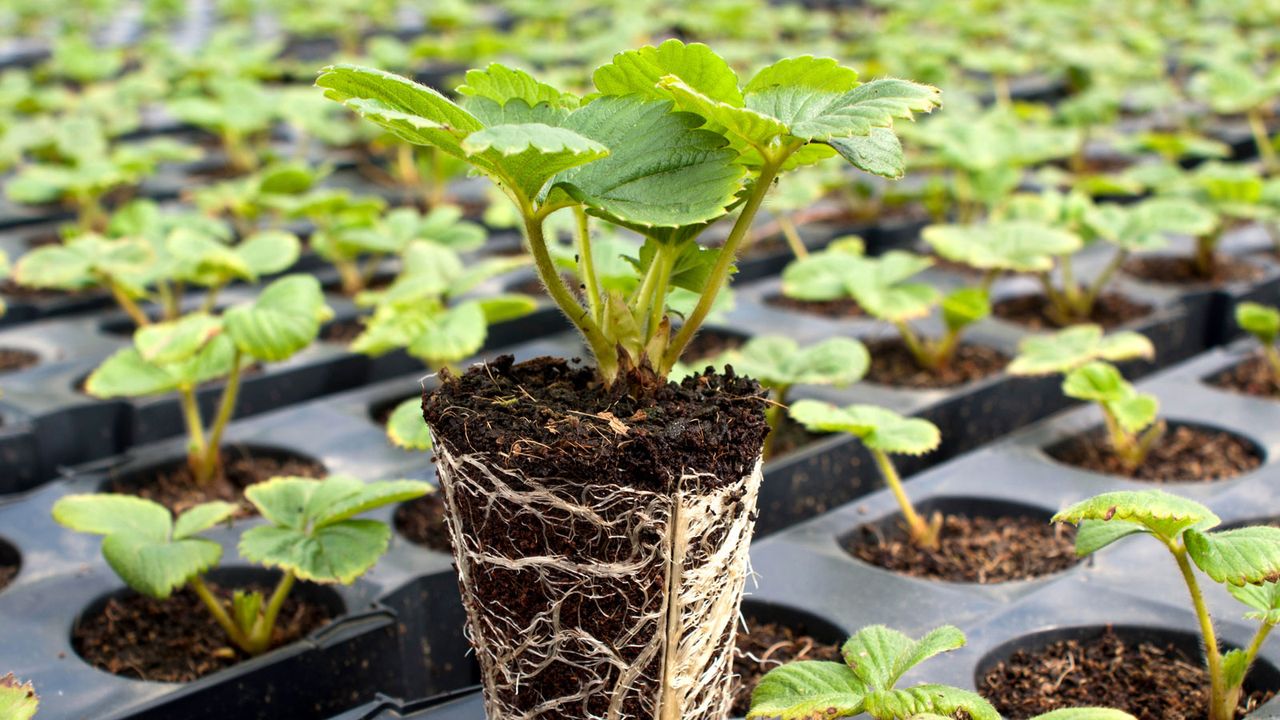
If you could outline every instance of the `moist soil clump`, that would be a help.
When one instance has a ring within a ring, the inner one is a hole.
[[[751,693],[759,682],[769,671],[793,661],[820,661],[843,662],[839,647],[821,642],[798,630],[778,623],[758,623],[748,619],[748,631],[738,630],[733,665],[735,676],[731,717],[745,717],[750,707]]]
[[[1123,265],[1124,272],[1138,279],[1151,282],[1180,285],[1218,285],[1236,282],[1245,282],[1259,280],[1264,274],[1264,270],[1260,267],[1241,259],[1229,256],[1219,256],[1212,276],[1206,278],[1197,273],[1192,259],[1183,257],[1155,256],[1132,258]]]
[[[394,523],[399,534],[411,542],[440,552],[449,553],[452,549],[452,542],[445,523],[446,511],[441,492],[434,492],[424,496],[401,504],[394,513]]]
[[[39,357],[36,353],[26,350],[14,348],[0,347],[0,373],[11,372],[27,368],[36,365],[39,361]]]
[[[913,544],[896,516],[892,526],[866,525],[842,542],[847,552],[864,562],[910,576],[959,583],[990,584],[1031,579],[1061,572],[1079,563],[1074,548],[1074,528],[1049,524],[1044,518],[1026,517],[972,517],[948,514],[944,519],[938,549],[926,549]]]
[[[1280,400],[1280,390],[1277,386],[1271,366],[1260,353],[1255,353],[1236,365],[1211,377],[1207,381],[1210,385],[1232,391],[1274,400]]]
[[[250,657],[228,640],[225,633],[213,619],[207,608],[191,590],[184,588],[163,601],[133,593],[110,599],[99,612],[82,618],[73,629],[73,645],[77,653],[94,667],[115,674],[154,682],[188,682],[244,661]],[[328,609],[300,598],[296,587],[281,607],[270,645],[275,648],[302,638],[331,619]],[[232,597],[232,591],[207,582],[214,594],[226,603]],[[255,588],[269,595],[273,587]]]
[[[112,479],[108,491],[135,495],[154,501],[168,508],[176,514],[202,503],[217,500],[239,503],[241,508],[237,516],[244,517],[256,514],[256,510],[244,498],[244,489],[251,485],[279,476],[324,478],[325,467],[319,462],[301,456],[256,455],[250,450],[224,449],[221,455],[222,471],[205,487],[197,486],[192,472],[185,461],[176,465],[166,465],[127,479]]]
[[[995,303],[992,310],[995,317],[1035,330],[1064,327],[1074,323],[1062,323],[1052,315],[1052,307],[1043,294],[1014,296]],[[1151,305],[1133,300],[1122,294],[1113,292],[1102,295],[1095,303],[1088,321],[1109,329],[1120,326],[1149,315],[1153,309]]]
[[[1112,450],[1105,430],[1099,428],[1068,440],[1047,450],[1049,455],[1060,462],[1094,472],[1159,483],[1181,483],[1220,480],[1234,477],[1258,467],[1262,460],[1255,446],[1247,440],[1231,433],[1184,425],[1172,426],[1153,446],[1144,463],[1135,470],[1129,472]]]
[[[979,690],[1005,718],[1020,720],[1063,707],[1084,706],[1112,707],[1129,712],[1141,720],[1204,720],[1207,715],[1209,681],[1201,660],[1186,653],[1172,643],[1150,642],[1128,642],[1109,628],[1100,636],[1094,639],[1057,641],[1035,651],[1018,650],[981,678]],[[1238,709],[1238,715],[1243,716],[1266,702],[1275,693],[1249,689],[1247,682]]]
[[[364,324],[357,318],[333,321],[322,328],[320,336],[323,341],[338,344],[344,346],[350,345],[365,329]]]
[[[920,367],[911,353],[899,338],[865,341],[872,360],[865,380],[877,384],[912,389],[932,389],[953,387],[976,381],[1000,373],[1009,361],[1008,357],[995,349],[971,344],[960,344],[947,367],[934,371],[928,371]]]
[[[834,300],[820,301],[809,301],[792,298],[779,293],[766,296],[765,300],[766,304],[785,310],[809,314],[832,319],[844,319],[865,317],[865,311],[851,298],[839,298]]]

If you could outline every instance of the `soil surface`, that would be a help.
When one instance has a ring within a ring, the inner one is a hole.
[[[0,294],[13,298],[28,299],[33,300],[72,297],[84,296],[88,291],[68,291],[64,290],[28,287],[19,284],[11,277],[0,280]]]
[[[990,584],[1035,578],[1063,571],[1079,562],[1074,551],[1075,528],[1050,524],[1045,518],[1027,517],[971,517],[947,514],[944,518],[938,549],[924,549],[910,542],[904,528],[896,524],[890,527],[867,525],[842,542],[847,552],[865,562],[896,572],[916,577],[952,582]]]
[[[188,682],[239,663],[249,657],[230,642],[207,608],[192,591],[184,588],[163,601],[132,593],[120,598],[110,599],[99,613],[81,619],[73,629],[73,645],[77,653],[93,666],[114,674],[158,682]],[[282,606],[272,638],[272,648],[282,646],[305,636],[331,619],[327,608],[301,600],[296,588]],[[233,591],[208,582],[211,591],[228,603]],[[267,596],[274,588],[259,587]]]
[[[815,315],[828,318],[843,319],[866,317],[865,311],[851,298],[843,298],[826,301],[808,301],[791,298],[776,292],[764,298],[766,304],[785,310]]]
[[[254,455],[250,449],[228,448],[222,451],[222,472],[206,487],[197,487],[192,472],[185,462],[163,466],[131,478],[112,480],[109,488],[111,492],[131,494],[158,502],[177,514],[201,503],[216,500],[240,503],[242,517],[256,514],[256,510],[242,497],[245,487],[279,476],[293,476],[319,478],[325,477],[325,468],[321,463],[304,457],[271,455]]]
[[[690,363],[717,356],[723,353],[739,348],[746,343],[746,339],[740,336],[711,329],[705,329],[697,333],[685,347],[680,359],[686,363]]]
[[[397,530],[403,537],[413,543],[446,553],[452,552],[452,543],[445,522],[445,509],[442,493],[438,491],[402,504],[394,512],[394,523]]]
[[[1133,471],[1128,471],[1113,452],[1104,430],[1098,428],[1046,450],[1049,455],[1060,462],[1098,473],[1160,483],[1196,482],[1227,479],[1249,471],[1259,466],[1262,460],[1255,446],[1244,438],[1227,432],[1176,424],[1169,428],[1163,437],[1154,444],[1144,464]]]
[[[1086,641],[1068,640],[1055,642],[1035,652],[1017,651],[1006,661],[1000,663],[981,680],[979,690],[1005,718],[1020,720],[1059,708],[1078,706],[1103,706],[1124,710],[1143,720],[1203,720],[1206,716],[1209,681],[1201,659],[1189,655],[1172,644],[1140,642],[1128,643],[1109,628],[1100,637]],[[1238,711],[1241,717],[1265,702],[1275,693],[1254,690],[1243,694]]]
[[[770,671],[792,661],[814,660],[837,662],[843,662],[839,647],[822,643],[796,629],[778,623],[758,623],[749,618],[747,631],[738,630],[733,667],[735,676],[731,717],[745,717],[750,707],[751,694],[758,682]]]
[[[1063,327],[1065,325],[1051,317],[1051,307],[1043,294],[1014,296],[995,303],[992,310],[995,317],[1035,330]],[[1096,301],[1088,321],[1108,329],[1120,326],[1148,315],[1154,310],[1151,305],[1135,301],[1120,293],[1113,292],[1104,294]]]
[[[1274,400],[1280,400],[1280,387],[1278,387],[1269,363],[1261,353],[1256,353],[1234,366],[1207,379],[1207,383],[1213,386],[1237,392]]]
[[[1264,276],[1264,269],[1243,259],[1220,254],[1213,276],[1208,278],[1201,276],[1196,272],[1191,258],[1161,256],[1132,258],[1123,265],[1124,272],[1138,279],[1158,283],[1181,285],[1195,285],[1199,284],[1218,285],[1230,283],[1256,280]]]
[[[323,341],[347,346],[357,338],[365,329],[364,323],[358,318],[351,318],[334,321],[323,327],[320,333],[320,337]]]
[[[30,351],[16,348],[0,347],[0,373],[6,372],[10,372],[27,368],[36,365],[40,359],[38,355]]]
[[[911,389],[931,389],[955,387],[982,379],[1001,372],[1010,359],[993,348],[961,343],[947,367],[935,372],[924,370],[916,362],[914,357],[899,338],[864,341],[871,357],[871,364],[865,379],[871,383]]]
[[[809,432],[804,426],[790,419],[789,415],[784,415],[772,441],[771,449],[772,454],[770,459],[780,457],[786,454],[800,449],[827,436],[822,434]]]

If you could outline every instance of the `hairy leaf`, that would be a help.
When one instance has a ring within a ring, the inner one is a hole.
[[[1084,241],[1073,233],[1043,224],[1029,221],[1006,221],[974,225],[935,225],[924,228],[922,237],[941,257],[982,270],[999,270],[1017,272],[1047,272],[1053,269],[1055,257],[1074,253],[1082,247]]]
[[[931,713],[953,718],[957,712],[964,711],[971,720],[1001,720],[1000,715],[989,702],[976,693],[943,685],[923,684],[908,689],[885,691],[868,694],[866,701],[866,711],[876,720],[891,720],[899,718],[909,718],[922,713]]]
[[[1053,334],[1028,336],[1019,343],[1019,355],[1008,365],[1008,373],[1015,375],[1040,375],[1066,372],[1096,360],[1120,361],[1138,358],[1150,358],[1154,356],[1154,346],[1146,337],[1138,333],[1126,331],[1104,336],[1102,328],[1096,325],[1076,325]]]
[[[809,720],[814,717],[833,718],[854,716],[863,711],[867,689],[848,666],[833,662],[802,661],[787,664],[772,670],[762,678],[753,691],[747,720]]]
[[[1188,553],[1197,566],[1216,582],[1234,585],[1255,584],[1280,580],[1280,528],[1265,526],[1254,526],[1209,533],[1193,528],[1185,531],[1184,540]]]
[[[1253,619],[1272,626],[1280,624],[1280,582],[1269,581],[1257,584],[1234,585],[1230,583],[1227,587],[1228,591],[1238,600],[1254,610],[1245,615],[1246,618]]]
[[[390,528],[380,521],[356,519],[328,526],[307,534],[287,527],[262,526],[249,529],[240,538],[239,553],[251,562],[292,572],[300,579],[313,582],[349,584],[373,566],[385,551],[390,539]]]
[[[139,328],[134,335],[134,344],[143,360],[152,364],[162,365],[184,361],[196,354],[215,336],[223,330],[220,319],[203,312],[195,312],[176,320],[157,323]]]
[[[226,332],[241,352],[262,361],[278,361],[286,359],[309,345],[317,336],[321,323],[331,317],[332,312],[326,304],[319,282],[315,277],[306,275],[290,275],[273,282],[264,289],[253,303],[232,308],[224,314],[223,321]]]
[[[1196,527],[1202,531],[1217,525],[1221,520],[1203,504],[1159,490],[1141,491],[1120,491],[1104,493],[1073,505],[1055,515],[1052,521],[1079,524],[1087,520],[1107,522],[1125,522],[1139,525],[1166,541],[1172,541],[1189,528]]]
[[[957,628],[950,626],[938,627],[916,642],[900,632],[884,626],[874,625],[863,628],[842,646],[842,656],[860,680],[872,691],[890,691],[902,676],[915,666],[936,655],[963,647],[966,641],[964,636]]]
[[[389,417],[386,426],[386,434],[393,445],[404,449],[424,451],[431,449],[432,445],[430,432],[422,416],[421,402],[420,398],[410,398],[397,405]]]
[[[842,408],[823,402],[811,400],[800,400],[790,406],[790,416],[811,430],[819,432],[846,432],[857,436],[870,448],[888,453],[918,455],[924,454],[936,448],[940,441],[940,434],[937,427],[924,419],[904,417],[890,410],[870,405],[852,405]]]

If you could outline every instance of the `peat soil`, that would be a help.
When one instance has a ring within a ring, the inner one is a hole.
[[[1062,323],[1052,314],[1052,307],[1043,294],[1017,296],[998,301],[992,307],[993,316],[1035,331],[1064,327],[1073,323]],[[1134,300],[1117,291],[1101,295],[1096,301],[1088,321],[1109,329],[1123,325],[1149,315],[1153,310],[1152,305]]]
[[[1274,400],[1280,400],[1280,390],[1270,365],[1261,353],[1254,354],[1232,367],[1207,379],[1210,385],[1231,391]]]
[[[918,390],[949,388],[977,381],[1001,372],[1010,359],[1002,353],[989,347],[962,343],[956,350],[949,364],[934,372],[920,367],[911,353],[899,338],[864,341],[871,356],[871,363],[865,381],[894,387]]]
[[[256,514],[256,510],[244,498],[244,489],[251,485],[279,476],[323,478],[326,472],[323,464],[306,457],[274,454],[254,454],[253,449],[227,448],[221,452],[221,472],[206,486],[197,486],[193,472],[185,462],[166,465],[130,477],[113,479],[108,486],[110,492],[130,494],[154,501],[168,508],[176,514],[202,503],[217,500],[239,503],[241,508],[237,516],[244,517]]]
[[[1227,432],[1186,425],[1174,425],[1152,447],[1144,463],[1131,471],[1112,451],[1106,432],[1101,428],[1076,436],[1046,450],[1049,455],[1060,462],[1097,473],[1159,483],[1187,483],[1228,479],[1253,470],[1261,464],[1262,459],[1255,445],[1243,437]]]

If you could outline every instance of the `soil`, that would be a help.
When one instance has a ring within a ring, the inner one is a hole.
[[[992,310],[996,317],[1025,327],[1031,330],[1042,330],[1066,326],[1050,316],[1050,306],[1043,294],[1014,296],[995,303]],[[1153,309],[1151,305],[1133,300],[1120,293],[1105,293],[1096,301],[1088,321],[1109,329],[1120,326],[1149,315]]]
[[[992,348],[962,343],[957,349],[950,363],[943,369],[933,372],[921,368],[916,362],[914,357],[899,338],[864,341],[871,357],[871,363],[865,380],[877,384],[912,389],[933,389],[953,387],[973,382],[1000,373],[1010,360],[1006,355]]]
[[[386,289],[395,281],[396,277],[393,273],[378,273],[374,277],[361,291],[374,291]],[[322,284],[322,290],[327,294],[348,297],[352,297],[343,292],[341,283],[338,279]]]
[[[78,654],[93,666],[114,674],[156,682],[188,682],[247,660],[249,656],[234,646],[194,592],[184,588],[163,601],[132,593],[108,600],[100,612],[82,618],[73,629],[73,646]],[[299,639],[331,620],[328,608],[301,600],[296,588],[282,606],[272,638],[272,647],[279,647]],[[207,582],[211,590],[226,602],[231,598],[232,591]],[[258,587],[265,595],[271,592],[271,587]]]
[[[1264,274],[1264,270],[1260,267],[1242,259],[1220,254],[1213,276],[1208,279],[1197,274],[1191,258],[1162,256],[1132,258],[1123,265],[1124,272],[1136,278],[1151,282],[1180,285],[1218,285],[1259,280]]]
[[[1256,353],[1234,366],[1207,379],[1207,383],[1213,386],[1240,393],[1276,400],[1280,400],[1280,392],[1269,363],[1261,353]]]
[[[800,300],[788,297],[778,292],[767,296],[764,300],[766,304],[785,310],[810,314],[833,319],[845,319],[865,317],[865,313],[859,305],[851,298],[843,298],[826,301],[812,301]]]
[[[9,585],[17,575],[20,567],[16,564],[0,564],[0,592]]]
[[[748,631],[739,630],[737,635],[733,667],[735,677],[731,717],[745,717],[750,707],[751,694],[757,684],[768,672],[789,662],[809,660],[843,662],[839,647],[823,643],[794,628],[775,623],[758,623],[748,619]]]
[[[351,318],[331,322],[322,328],[320,336],[323,341],[346,346],[353,342],[366,328],[359,318]]]
[[[1184,425],[1174,425],[1152,448],[1145,462],[1134,471],[1128,471],[1112,451],[1104,429],[1100,427],[1045,450],[1049,455],[1060,462],[1098,473],[1160,483],[1185,483],[1229,479],[1258,467],[1263,459],[1254,445],[1244,438],[1227,432]]]
[[[32,234],[25,239],[26,246],[30,249],[35,249],[48,246],[59,245],[63,243],[63,239],[57,232],[51,231],[46,232],[41,232]]]
[[[771,458],[777,458],[802,448],[827,436],[822,434],[809,432],[804,426],[791,420],[789,416],[784,415],[777,429],[771,442]]]
[[[681,357],[682,362],[690,363],[709,358],[718,356],[723,353],[739,348],[746,343],[746,339],[734,334],[712,330],[702,330],[696,334],[685,347]]]
[[[222,456],[222,472],[206,487],[197,487],[192,473],[185,462],[160,467],[142,475],[124,479],[112,479],[108,491],[135,495],[155,501],[175,512],[179,513],[204,502],[218,500],[240,503],[240,517],[255,515],[257,511],[242,497],[245,487],[279,476],[323,478],[327,472],[320,462],[299,456],[255,455],[249,449],[223,449]]]
[[[1206,716],[1209,681],[1201,660],[1186,653],[1171,643],[1127,642],[1108,627],[1102,635],[1094,639],[1057,641],[1035,652],[1018,650],[1006,661],[1000,663],[982,678],[979,690],[1004,717],[1019,720],[1063,707],[1084,706],[1112,707],[1129,712],[1141,720],[1203,720]],[[1239,706],[1239,715],[1243,716],[1268,700],[1274,693],[1254,690],[1243,694]]]
[[[88,291],[71,291],[29,287],[18,284],[13,278],[6,278],[0,281],[0,294],[12,298],[32,300],[61,298],[84,296]]]
[[[938,549],[923,549],[911,543],[897,516],[892,526],[867,525],[842,542],[847,552],[865,562],[909,576],[960,583],[990,584],[1031,579],[1062,572],[1079,562],[1074,550],[1075,529],[1068,526],[1054,525],[1039,517],[972,517],[948,514],[944,519]]]
[[[395,526],[400,535],[415,544],[446,553],[452,552],[452,543],[445,522],[445,508],[441,492],[434,492],[420,498],[403,503],[396,510],[394,516]]]
[[[39,356],[35,353],[21,349],[5,347],[0,347],[0,373],[21,370],[36,365],[39,361]]]

